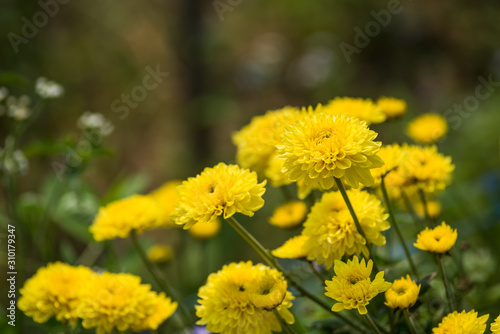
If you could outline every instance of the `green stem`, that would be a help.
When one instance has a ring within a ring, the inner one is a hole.
[[[191,322],[191,318],[189,312],[179,298],[173,289],[169,286],[168,282],[164,276],[160,278],[160,274],[158,273],[154,264],[150,261],[142,247],[139,242],[136,231],[133,229],[130,235],[134,245],[136,249],[139,254],[144,265],[160,288],[165,293],[179,304],[180,318],[179,318],[182,328],[187,328]]]
[[[382,334],[382,333],[375,323],[371,317],[367,312],[365,315],[364,313],[364,317],[369,325],[373,330],[376,334]]]
[[[49,249],[53,244],[48,235],[51,220],[49,218],[49,210],[52,209],[60,194],[59,189],[63,188],[65,181],[64,179],[52,186],[49,193],[47,197],[47,201],[44,206],[39,224],[39,234],[37,234],[41,237],[37,239],[39,243],[40,253],[45,263],[51,260],[49,254]]]
[[[417,329],[416,331],[415,325],[412,319],[408,308],[405,308],[403,311],[405,318],[405,319],[410,330],[410,333],[413,334],[417,334]]]
[[[431,226],[433,226],[435,225],[429,214],[428,209],[426,197],[424,190],[422,188],[418,188],[420,189],[418,190],[420,198],[422,202],[424,213],[426,219]]]
[[[439,269],[440,273],[445,289],[449,311],[450,313],[454,311],[453,301],[452,297],[451,288],[448,280],[446,276],[441,254],[435,254],[436,259]]]
[[[400,230],[394,215],[389,197],[387,191],[385,184],[384,177],[382,177],[381,182],[381,187],[385,203],[389,213],[389,217],[391,221],[391,225],[393,226],[400,241],[403,247],[405,254],[410,265],[411,269],[418,281],[419,279],[419,274],[417,269],[414,263],[408,248]]]
[[[391,310],[390,309],[388,313],[389,317],[390,333],[393,334],[395,333],[395,327],[396,323],[395,318],[395,313]]]
[[[266,249],[233,217],[226,218],[226,220],[243,238],[247,243],[251,245],[268,264],[282,273],[287,280],[304,296],[308,298],[343,321],[350,326],[362,332],[364,330],[355,324],[347,318],[331,310],[331,307],[323,301],[303,288],[300,284],[287,273],[284,270],[275,259],[273,255]]]
[[[357,216],[351,203],[345,188],[341,180],[335,177],[335,181],[349,210],[359,234],[365,239],[365,244],[369,252],[369,256],[373,263],[373,267],[378,274],[379,270],[375,258],[375,257],[368,240],[361,226]]]
[[[395,323],[396,325],[399,321],[400,317],[400,312],[396,312],[395,317]]]
[[[233,217],[226,218],[226,220],[237,233],[249,244],[254,248],[265,261],[272,267],[278,269],[278,265],[276,261],[270,252],[262,246],[258,240],[257,240]]]
[[[281,327],[284,329],[287,334],[296,334],[296,333],[286,322],[282,317],[278,310],[275,308],[273,311],[276,317],[280,323]]]
[[[420,229],[424,229],[425,226],[424,225],[421,220],[417,215],[413,206],[411,202],[406,194],[404,190],[401,190],[401,195],[405,204],[405,207],[412,217],[415,223],[418,224]]]
[[[25,245],[29,245],[27,235],[28,231],[22,221],[19,219],[16,200],[17,198],[15,180],[13,175],[8,172],[4,171],[2,175],[1,174],[2,188],[4,195],[5,203],[8,220],[7,224],[12,224],[15,228],[17,253],[16,260],[16,272],[18,272],[17,281],[21,286],[25,280],[25,264],[26,260],[25,251]],[[6,142],[4,156],[2,162],[3,165],[8,154],[11,155],[15,150],[16,144],[15,140],[9,148]],[[18,326],[19,333],[23,332],[25,317],[19,317],[19,321],[15,324]],[[12,148],[12,152],[7,150]]]
[[[307,261],[312,271],[315,275],[315,276],[319,278],[319,279],[322,283],[323,287],[325,284],[325,279],[321,274],[321,273],[317,271],[312,261]]]

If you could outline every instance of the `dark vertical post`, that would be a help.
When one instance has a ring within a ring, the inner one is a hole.
[[[181,25],[181,37],[179,42],[183,45],[182,56],[181,62],[183,63],[185,72],[185,85],[187,113],[186,117],[187,127],[192,137],[191,145],[193,153],[193,161],[198,170],[203,167],[211,155],[210,130],[204,122],[204,107],[203,96],[206,92],[206,65],[204,61],[203,35],[207,33],[203,26],[203,6],[204,2],[201,0],[185,0],[181,2],[183,9],[183,13]]]

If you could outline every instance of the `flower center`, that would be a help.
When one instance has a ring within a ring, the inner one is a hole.
[[[209,184],[208,188],[208,192],[211,194],[215,192],[216,186],[216,184],[212,183],[213,184]]]
[[[401,288],[396,289],[395,292],[400,296],[405,294],[406,292],[406,288],[401,287]]]
[[[321,145],[323,143],[332,137],[333,137],[334,134],[329,130],[326,130],[319,132],[317,136],[316,135],[316,140],[317,144]]]
[[[358,283],[361,279],[362,278],[358,277],[353,276],[348,279],[348,280],[351,285],[354,285]]]

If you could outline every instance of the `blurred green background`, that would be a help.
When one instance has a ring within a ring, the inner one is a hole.
[[[71,0],[52,7],[53,13],[28,39],[23,33],[24,26],[44,7],[37,2],[2,0],[0,14],[0,86],[7,86],[13,94],[31,93],[36,77],[44,76],[63,85],[66,93],[61,99],[51,101],[19,143],[29,159],[29,173],[16,179],[20,216],[26,226],[35,228],[49,220],[49,234],[57,239],[56,246],[45,254],[33,253],[26,257],[26,277],[48,261],[59,259],[75,263],[79,260],[115,271],[126,270],[141,274],[142,267],[126,240],[87,247],[90,238],[86,230],[99,205],[135,192],[147,192],[172,179],[185,179],[220,161],[235,162],[235,151],[230,135],[249,122],[251,117],[287,105],[303,106],[326,102],[336,96],[351,96],[377,99],[381,95],[404,98],[410,109],[405,117],[393,123],[372,126],[384,143],[409,141],[404,132],[406,123],[417,114],[433,111],[443,114],[476,93],[481,77],[492,81],[490,95],[465,114],[449,111],[450,133],[439,145],[440,152],[452,156],[456,167],[454,182],[441,197],[444,207],[443,218],[459,229],[459,238],[463,244],[455,250],[457,257],[480,248],[489,250],[491,257],[486,266],[493,269],[481,283],[495,288],[485,291],[467,285],[472,305],[482,312],[499,313],[500,288],[498,263],[500,226],[500,134],[500,2],[494,0],[470,1],[305,1],[194,0],[176,1],[91,1]],[[259,258],[225,225],[220,236],[204,244],[186,238],[176,231],[144,236],[145,243],[159,242],[188,243],[188,252],[178,262],[188,268],[174,273],[182,278],[194,272],[184,288],[194,302],[196,290],[208,272],[217,271],[225,262]],[[63,163],[84,137],[76,122],[86,110],[102,113],[114,127],[113,133],[105,139],[105,149],[93,152],[92,163],[61,184],[53,169],[54,161]],[[280,231],[265,222],[275,205],[283,201],[281,193],[269,186],[265,198],[268,204],[246,225],[268,247],[273,248],[298,231]],[[125,115],[112,104],[143,84],[149,69],[158,68],[169,74]],[[363,47],[356,43],[360,33],[391,7],[399,8],[373,36],[366,35]],[[2,145],[12,128],[5,116],[0,116],[0,138]],[[347,59],[341,47],[342,42],[358,48]],[[197,258],[208,247],[210,262]],[[12,47],[13,33],[24,40]],[[491,300],[480,304],[486,293]],[[41,239],[39,247],[48,247]]]

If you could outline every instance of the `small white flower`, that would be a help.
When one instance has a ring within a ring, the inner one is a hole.
[[[23,95],[18,98],[13,96],[9,96],[6,100],[7,110],[7,115],[19,121],[27,119],[31,115],[31,111],[29,107],[31,100],[27,95]]]
[[[24,154],[22,150],[15,150],[11,155],[7,154],[5,157],[6,150],[0,148],[0,168],[4,173],[12,175],[19,174],[23,175],[27,173],[28,169],[28,160]]]
[[[35,89],[37,94],[41,97],[46,99],[50,99],[57,98],[63,95],[64,91],[64,87],[59,84],[53,81],[50,81],[43,77],[41,77],[36,80]]]
[[[107,136],[107,135],[111,134],[114,129],[114,127],[111,122],[110,122],[100,113],[95,113],[88,111],[81,115],[77,123],[78,127],[82,129],[90,129],[99,130],[103,136]]]

